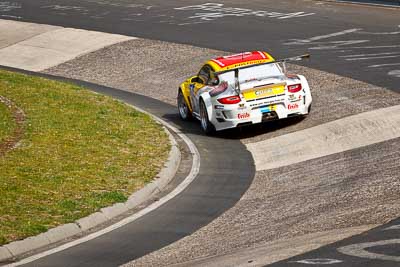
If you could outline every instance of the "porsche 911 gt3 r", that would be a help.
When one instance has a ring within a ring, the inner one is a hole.
[[[306,55],[282,60],[275,60],[268,52],[254,51],[216,58],[208,61],[200,70],[198,75],[189,78],[180,85],[177,98],[179,115],[184,121],[194,117],[200,121],[202,129],[207,133],[273,120],[302,115],[307,115],[310,111],[312,98],[308,82],[303,75],[286,74],[285,61],[300,60],[310,56]]]

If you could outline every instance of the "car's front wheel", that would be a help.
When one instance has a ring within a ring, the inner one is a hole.
[[[215,128],[213,124],[209,121],[208,116],[207,110],[205,104],[203,100],[200,100],[200,118],[201,126],[203,130],[206,134],[212,134],[214,131],[215,133]]]
[[[192,115],[187,104],[185,100],[182,92],[180,88],[179,90],[177,100],[177,102],[179,114],[182,120],[190,120],[192,117]]]

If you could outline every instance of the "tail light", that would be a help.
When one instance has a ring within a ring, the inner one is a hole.
[[[218,99],[218,103],[219,102],[222,104],[236,104],[240,102],[241,100],[239,96],[229,96],[231,97],[227,97]]]
[[[295,93],[300,91],[302,89],[302,85],[300,84],[295,84],[293,85],[288,85],[288,87],[287,87],[289,92],[291,93]]]

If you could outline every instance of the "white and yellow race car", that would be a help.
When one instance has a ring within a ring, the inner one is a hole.
[[[208,134],[213,132],[231,128],[254,124],[272,120],[281,119],[293,116],[306,115],[310,112],[312,98],[309,85],[305,77],[301,75],[286,74],[286,67],[285,62],[299,60],[310,57],[306,55],[280,60],[275,60],[270,54],[260,51],[254,51],[216,58],[208,61],[200,70],[198,74],[184,81],[179,88],[177,101],[180,117],[184,120],[195,118],[200,120],[202,129]]]

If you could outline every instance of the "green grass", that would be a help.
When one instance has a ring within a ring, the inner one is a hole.
[[[16,126],[16,124],[13,117],[12,116],[11,112],[4,103],[0,102],[0,144],[6,140],[8,136],[10,136],[13,132]]]
[[[167,157],[170,147],[166,133],[150,117],[106,96],[96,94],[77,86],[0,70],[0,95],[8,98],[24,111],[26,115],[24,136],[19,146],[0,157],[0,245],[40,233],[58,225],[70,222],[117,202],[124,202],[131,193],[137,190],[153,179],[160,169]],[[1,116],[9,117],[4,108],[0,110]],[[8,135],[9,126],[2,127]]]

